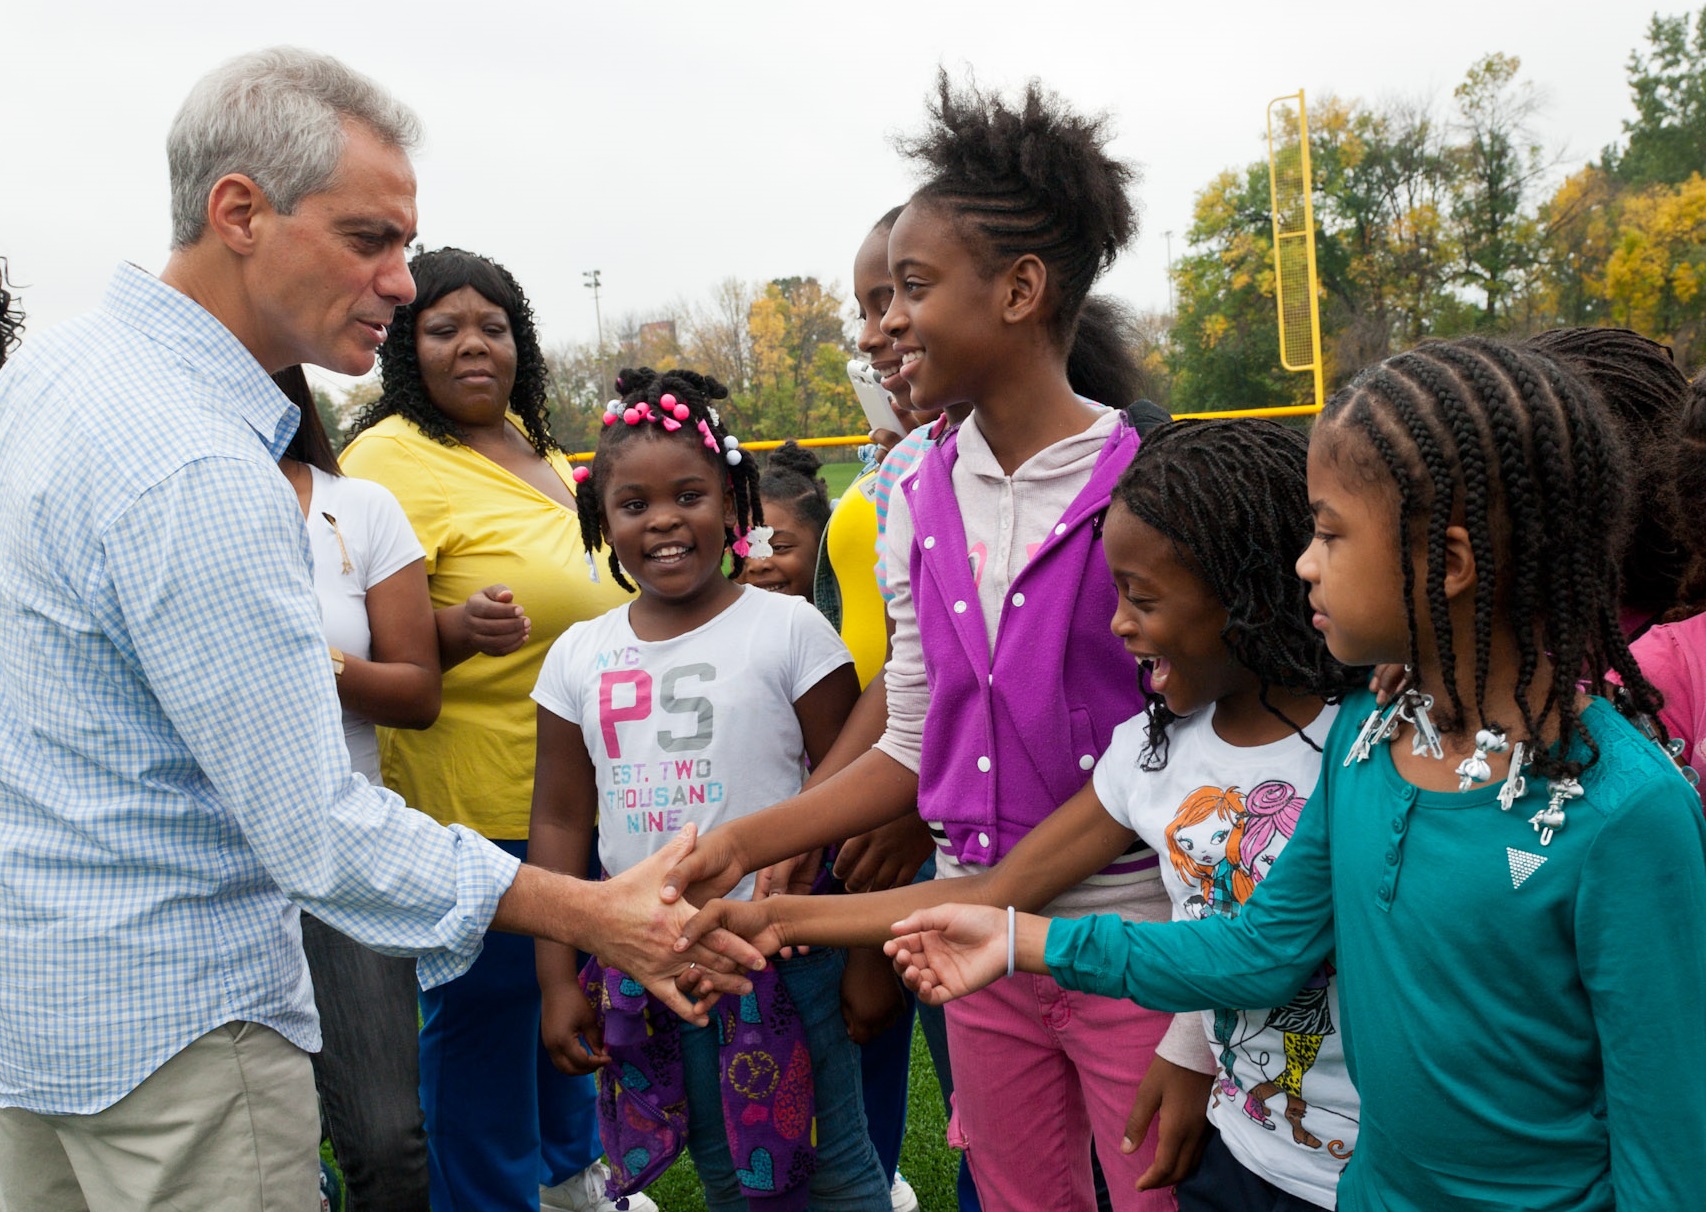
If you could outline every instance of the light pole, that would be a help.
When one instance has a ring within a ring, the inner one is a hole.
[[[1173,260],[1171,250],[1171,240],[1173,232],[1170,230],[1163,232],[1166,243],[1167,253],[1167,278],[1169,289],[1169,312],[1176,315],[1176,307],[1173,268]]]
[[[600,270],[583,271],[584,286],[592,291],[595,308],[595,323],[597,327],[598,348],[602,351],[603,346],[601,312],[599,302],[599,291],[601,283]]]

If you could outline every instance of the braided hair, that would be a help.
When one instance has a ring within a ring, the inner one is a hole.
[[[428,437],[448,446],[463,442],[466,434],[431,401],[422,379],[416,347],[416,324],[421,313],[456,291],[468,286],[506,313],[517,350],[516,377],[508,405],[522,423],[531,445],[542,459],[559,449],[550,429],[546,396],[548,373],[529,300],[509,271],[495,261],[457,248],[447,247],[418,254],[409,265],[418,290],[413,303],[396,311],[389,336],[378,352],[382,378],[382,395],[356,415],[350,429],[350,438],[393,414],[403,416]]]
[[[818,473],[822,463],[816,456],[790,439],[769,455],[758,485],[760,497],[765,501],[783,505],[811,527],[819,538],[828,525],[831,509],[827,486]]]
[[[589,555],[605,545],[603,495],[616,449],[638,438],[689,442],[728,477],[728,489],[735,507],[736,529],[725,528],[725,543],[730,546],[733,572],[737,577],[744,566],[744,557],[732,550],[735,540],[763,521],[755,459],[728,432],[712,402],[729,398],[728,389],[714,377],[683,368],[659,372],[649,367],[621,370],[615,379],[616,400],[611,401],[587,477],[582,481],[577,470],[576,508],[584,546]],[[662,396],[669,395],[689,413],[673,431],[654,419],[627,423],[622,414],[636,405],[645,404],[655,416],[663,416]],[[608,554],[608,566],[618,585],[632,593],[636,589],[623,572],[613,547]],[[718,448],[713,454],[699,425],[703,424]]]
[[[1619,426],[1632,461],[1630,487],[1632,528],[1620,562],[1623,604],[1657,617],[1674,606],[1690,559],[1686,525],[1678,493],[1679,449],[1675,435],[1689,386],[1668,347],[1627,329],[1594,327],[1573,327],[1546,331],[1521,343],[1549,355],[1593,386]]]
[[[1163,423],[1149,433],[1114,489],[1114,500],[1171,541],[1176,555],[1204,581],[1228,614],[1220,636],[1235,659],[1259,678],[1261,705],[1302,734],[1302,729],[1267,701],[1270,687],[1335,703],[1367,680],[1367,671],[1345,667],[1331,656],[1320,633],[1311,626],[1307,586],[1295,573],[1295,561],[1312,537],[1307,488],[1307,438],[1300,432],[1263,419]],[[1159,695],[1150,697],[1143,768],[1157,771],[1166,765],[1168,728],[1175,718]]]
[[[1578,776],[1599,754],[1581,718],[1576,696],[1583,679],[1593,693],[1605,693],[1608,668],[1622,680],[1629,709],[1656,719],[1660,698],[1632,658],[1619,622],[1618,564],[1627,523],[1627,460],[1615,423],[1589,384],[1534,348],[1465,338],[1425,344],[1367,370],[1329,400],[1315,430],[1329,458],[1349,460],[1373,484],[1391,486],[1396,495],[1397,534],[1412,666],[1421,660],[1413,550],[1426,552],[1423,592],[1438,659],[1447,672],[1457,667],[1457,647],[1445,589],[1447,528],[1465,527],[1477,569],[1472,632],[1475,706],[1482,727],[1498,727],[1487,716],[1486,684],[1496,629],[1509,626],[1519,654],[1514,698],[1528,736],[1540,738],[1545,720],[1557,715],[1558,742],[1533,754],[1534,771],[1549,779]],[[1461,732],[1469,726],[1456,678],[1446,676],[1449,707],[1435,713],[1443,732]],[[1549,683],[1538,711],[1529,700],[1544,659],[1550,661]],[[1590,753],[1588,763],[1568,758],[1575,739]]]
[[[1107,155],[1107,118],[1079,116],[1033,78],[1014,108],[970,83],[956,90],[945,71],[940,71],[926,133],[900,143],[902,152],[920,163],[928,176],[912,201],[945,208],[992,275],[1020,256],[1035,255],[1047,266],[1047,289],[1053,306],[1047,317],[1049,328],[1062,350],[1071,346],[1073,330],[1091,286],[1137,231],[1137,214],[1128,191],[1137,179],[1136,169]]]

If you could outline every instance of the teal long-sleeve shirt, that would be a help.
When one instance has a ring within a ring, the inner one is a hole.
[[[1549,845],[1527,821],[1547,802],[1549,784],[1538,777],[1509,812],[1500,811],[1496,785],[1460,794],[1422,791],[1400,778],[1384,744],[1366,762],[1342,764],[1373,697],[1357,696],[1343,707],[1327,745],[1323,776],[1287,847],[1237,918],[1139,925],[1104,916],[1051,924],[1046,963],[1060,984],[1173,1012],[1224,1006],[1283,1005],[1330,952],[1335,952],[1346,1055],[1363,1104],[1358,1150],[1339,1183],[1339,1208],[1359,1210],[1532,1209],[1541,1212],[1701,1207],[1706,1121],[1694,1049],[1706,1023],[1706,823],[1697,798],[1663,754],[1601,699],[1592,701],[1583,718],[1602,751]]]

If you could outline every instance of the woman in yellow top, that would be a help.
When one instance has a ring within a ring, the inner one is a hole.
[[[580,537],[569,464],[550,434],[545,403],[545,367],[527,298],[507,270],[485,258],[449,247],[417,256],[411,266],[419,294],[399,312],[380,354],[384,394],[354,422],[355,437],[341,459],[346,473],[381,482],[399,499],[423,547],[444,672],[441,714],[432,728],[418,732],[380,730],[381,760],[386,784],[441,822],[465,824],[525,859],[534,763],[535,709],[529,696],[550,644],[572,624],[604,613],[627,595],[607,578],[595,582]],[[532,940],[493,933],[467,975],[422,995],[421,1092],[430,1143],[431,1195],[434,1209],[614,1208],[605,1198],[591,1081],[559,1074],[542,1049]]]

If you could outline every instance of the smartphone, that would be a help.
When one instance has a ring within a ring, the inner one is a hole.
[[[847,366],[848,376],[863,408],[865,417],[871,430],[883,429],[898,433],[906,432],[894,411],[894,396],[881,386],[881,379],[868,362],[860,359],[852,359]]]

